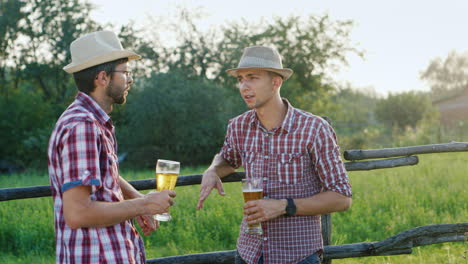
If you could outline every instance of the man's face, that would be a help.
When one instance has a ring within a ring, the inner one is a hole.
[[[115,70],[112,74],[111,80],[106,90],[106,95],[113,99],[113,103],[120,104],[124,104],[126,101],[126,97],[130,88],[130,86],[133,82],[133,78],[128,73],[128,67],[127,63],[123,63],[116,66]]]
[[[240,93],[245,102],[250,109],[260,108],[269,102],[273,97],[277,91],[274,87],[273,81],[273,77],[269,75],[267,71],[262,70],[248,69],[243,70],[238,70],[237,72],[238,84]]]

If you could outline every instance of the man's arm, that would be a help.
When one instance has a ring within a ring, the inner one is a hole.
[[[327,191],[305,198],[293,199],[297,209],[296,211],[296,215],[320,215],[340,211],[344,211],[350,208],[352,200],[350,197],[331,191]],[[287,199],[282,199],[278,200],[272,199],[263,199],[247,202],[244,206],[244,213],[248,215],[247,220],[249,224],[254,224],[260,222],[269,220],[285,214],[286,213]]]
[[[144,235],[148,235],[152,233],[154,231],[160,226],[159,221],[156,220],[153,215],[142,215],[135,217],[135,218],[141,229]],[[121,176],[120,177],[120,184],[121,190],[125,199],[127,200],[132,199],[143,197],[143,195]]]
[[[203,208],[203,203],[210,193],[213,188],[217,189],[220,195],[225,195],[222,182],[220,178],[224,177],[230,174],[235,172],[235,170],[221,155],[217,154],[214,158],[211,165],[209,167],[204,173],[202,179],[201,185],[200,196],[197,206],[197,210]]]
[[[124,199],[128,200],[129,199],[133,199],[138,198],[143,196],[143,194],[142,194],[137,190],[121,176],[119,176],[120,180],[120,187],[124,196]]]
[[[117,202],[104,202],[91,200],[91,186],[78,186],[67,190],[63,194],[63,206],[65,221],[72,229],[87,227],[102,227],[114,225],[141,215],[152,215],[167,212],[170,206],[174,203],[172,199],[176,195],[174,191],[151,192],[139,198]]]

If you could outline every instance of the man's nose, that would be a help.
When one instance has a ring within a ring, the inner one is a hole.
[[[239,84],[239,89],[241,90],[245,90],[250,89],[250,87],[249,82],[244,80],[245,81],[240,81]]]

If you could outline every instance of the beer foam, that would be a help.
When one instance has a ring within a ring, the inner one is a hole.
[[[261,192],[264,190],[262,189],[256,188],[258,189],[251,189],[243,190],[243,192]]]

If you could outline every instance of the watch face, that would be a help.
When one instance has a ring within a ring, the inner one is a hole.
[[[295,214],[296,212],[296,207],[294,203],[293,199],[287,199],[288,205],[287,203],[286,211],[286,215],[291,216]]]

